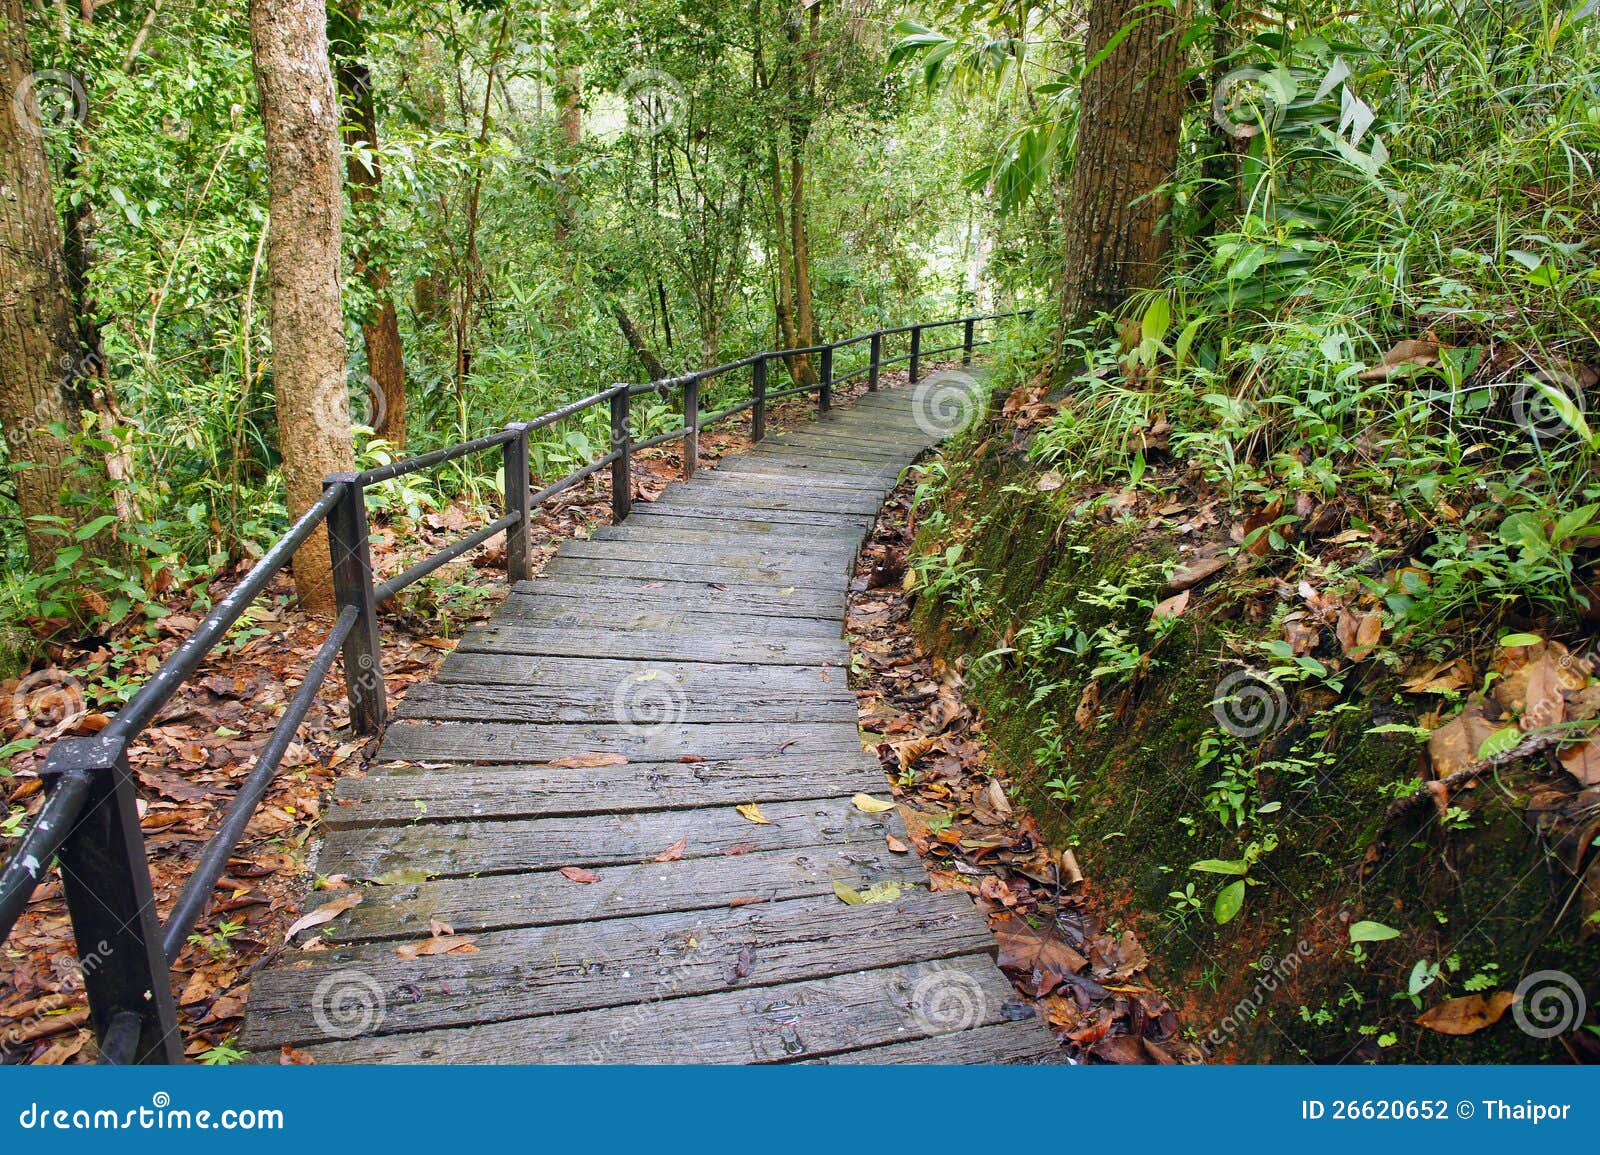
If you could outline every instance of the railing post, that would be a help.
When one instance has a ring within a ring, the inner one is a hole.
[[[339,473],[328,476],[324,487],[341,486],[341,492],[328,517],[328,534],[336,599],[341,610],[354,606],[359,614],[341,649],[352,728],[359,734],[373,734],[381,730],[386,720],[386,702],[363,486],[355,473]]]
[[[964,323],[963,354],[963,365],[971,364],[973,358],[975,318],[967,318]]]
[[[916,326],[911,329],[909,363],[909,383],[915,384],[919,377],[919,373],[921,350],[921,326]]]
[[[518,522],[506,529],[506,566],[508,584],[528,580],[531,574],[530,555],[530,508],[529,437],[526,423],[510,423],[506,428],[517,433],[503,444],[503,468],[506,514],[518,514]]]
[[[879,384],[882,332],[874,332],[870,339],[870,357],[867,390],[871,392],[876,392]]]
[[[621,523],[627,516],[631,508],[631,493],[630,458],[631,454],[630,399],[627,384],[619,384],[613,391],[610,404],[611,448],[615,456],[612,465],[612,503],[614,523]]]
[[[183,1049],[167,962],[164,956],[131,770],[121,738],[105,736],[61,741],[53,749],[41,776],[49,783],[69,774],[88,774],[90,784],[83,808],[57,855],[95,1036],[105,1045],[110,1035],[118,1044],[105,1050],[113,1059],[147,1064],[182,1063]],[[137,1042],[127,1051],[133,1020],[137,1020]]]
[[[684,386],[683,411],[685,429],[683,453],[683,475],[685,480],[692,478],[697,468],[698,460],[700,379],[693,376]]]
[[[752,364],[752,439],[758,442],[765,438],[766,428],[767,358],[759,355]]]
[[[823,348],[820,354],[820,378],[818,398],[819,412],[826,412],[831,409],[834,347],[830,345]]]

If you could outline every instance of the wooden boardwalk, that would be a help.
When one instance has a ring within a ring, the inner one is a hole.
[[[291,950],[253,982],[244,1044],[267,1062],[287,1043],[323,1062],[899,1063],[1044,1061],[1059,1049],[1048,1029],[1016,1008],[985,920],[965,894],[931,893],[916,855],[891,853],[886,837],[906,838],[897,812],[866,814],[851,803],[858,791],[889,798],[884,772],[860,744],[843,623],[848,575],[857,549],[899,472],[933,441],[914,421],[911,389],[882,391],[700,474],[586,541],[567,541],[539,580],[519,584],[489,623],[469,631],[432,683],[412,688],[384,738],[379,769],[339,784],[318,871],[377,881],[359,904],[323,927],[326,950]],[[835,882],[876,896],[903,887],[891,900],[852,905],[837,896]],[[402,957],[440,925],[455,932],[418,957]],[[754,803],[765,824],[739,812]],[[308,911],[339,893],[309,898]]]

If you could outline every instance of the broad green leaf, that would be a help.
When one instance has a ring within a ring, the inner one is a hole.
[[[1387,941],[1398,937],[1401,932],[1396,929],[1375,921],[1358,921],[1349,927],[1349,935],[1351,943],[1361,943]]]
[[[1228,923],[1238,914],[1244,903],[1246,884],[1242,879],[1227,886],[1219,893],[1215,903],[1214,914],[1215,920],[1219,925]]]

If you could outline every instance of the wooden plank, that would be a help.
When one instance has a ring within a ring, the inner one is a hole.
[[[631,524],[637,519],[645,518],[654,522],[658,516],[679,519],[686,517],[713,517],[722,523],[743,528],[766,525],[792,533],[790,526],[810,527],[817,533],[835,533],[858,527],[863,536],[876,518],[866,514],[848,514],[824,515],[813,512],[788,509],[734,510],[717,510],[698,514],[686,513],[685,508],[664,506],[657,502],[647,503],[641,502],[636,504],[624,526]]]
[[[721,548],[626,540],[616,541],[564,541],[557,556],[564,558],[599,559],[653,564],[664,570],[688,569],[697,572],[712,568],[729,570],[734,576],[754,572],[763,580],[780,581],[791,579],[820,588],[832,588],[846,572],[856,550],[851,546],[788,543],[785,547],[775,549],[771,546],[741,549],[727,542]]]
[[[461,639],[457,651],[621,659],[803,665],[847,664],[849,648],[839,639],[820,637],[785,637],[776,626],[770,634],[747,631],[741,635],[691,636],[672,632],[557,629],[543,629],[512,624],[473,626]]]
[[[595,529],[589,540],[601,541],[630,540],[685,544],[736,546],[748,548],[803,548],[836,546],[854,551],[861,539],[861,532],[852,526],[834,528],[818,527],[816,532],[798,533],[774,533],[770,523],[728,522],[713,528],[697,528],[696,524],[674,524],[670,518],[642,520],[631,516],[622,526],[602,526]]]
[[[511,604],[514,599],[531,598],[568,602],[575,600],[588,604],[621,608],[646,605],[765,617],[812,617],[843,621],[845,596],[837,590],[821,590],[795,586],[794,593],[778,592],[790,587],[771,588],[721,584],[723,588],[704,582],[679,582],[668,579],[655,583],[635,578],[598,578],[589,583],[571,575],[546,575],[529,583],[518,583],[502,604]],[[771,624],[757,621],[752,628]]]
[[[861,755],[859,733],[852,717],[849,721],[790,723],[678,723],[662,726],[603,723],[571,724],[524,724],[520,723],[397,721],[388,727],[379,753],[383,759],[421,762],[534,763],[587,754],[616,754],[635,762],[671,762],[684,758],[735,759],[776,757],[781,754],[826,756]]]
[[[375,942],[428,936],[430,919],[441,921],[463,933],[593,922],[672,912],[729,909],[824,895],[843,906],[832,886],[836,880],[860,891],[884,880],[927,889],[927,874],[921,867],[890,854],[881,836],[874,841],[734,856],[700,857],[665,863],[625,863],[592,869],[599,882],[576,883],[556,869],[526,873],[433,880],[415,884],[368,887],[361,905],[342,915],[320,932],[332,942]],[[311,910],[327,897],[313,894],[302,906]],[[684,812],[685,837],[693,831],[692,812]]]
[[[875,494],[857,494],[841,496],[831,490],[813,490],[800,486],[774,493],[758,492],[753,488],[709,487],[670,488],[654,503],[657,507],[670,510],[682,507],[717,509],[725,507],[745,513],[783,510],[844,516],[849,515],[865,516],[875,514],[880,503]]]
[[[745,633],[752,627],[746,614],[716,612],[694,604],[670,603],[664,605],[596,603],[566,599],[531,599],[512,595],[495,616],[497,622],[549,629],[610,629],[627,631]],[[786,636],[828,638],[843,637],[840,623],[817,618],[796,617],[785,620],[782,629]]]
[[[925,1037],[936,1032],[920,1003],[913,1005],[920,983],[925,994],[934,983],[972,994],[974,1027],[997,1022],[1010,989],[986,953],[955,957],[946,961],[853,972],[827,978],[671,999],[671,988],[639,1005],[512,1020],[483,1026],[327,1042],[305,1048],[317,1062],[418,1063],[639,1063],[654,1064],[791,1062]]]
[[[843,595],[831,580],[805,571],[778,565],[755,567],[727,567],[684,565],[667,566],[656,562],[558,556],[546,565],[545,573],[550,576],[566,577],[581,580],[586,577],[632,578],[646,582],[669,581],[702,583],[709,586],[746,587],[772,589],[793,587]]]
[[[316,1012],[317,990],[354,970],[385,993],[385,1013],[377,1029],[384,1036],[517,1020],[531,1013],[546,1016],[736,990],[758,992],[770,985],[890,966],[944,959],[984,950],[992,940],[964,897],[913,892],[894,903],[848,906],[830,895],[737,909],[663,914],[574,926],[530,927],[476,935],[476,952],[400,959],[390,944],[357,945],[304,955],[297,966],[280,967],[253,981],[247,1046],[258,1048],[328,1040],[327,1014]]]
[[[1030,1019],[984,1026],[897,1043],[850,1051],[804,1062],[808,1064],[853,1065],[941,1065],[1062,1064],[1068,1060],[1062,1042],[1036,1020]]]
[[[642,716],[646,710],[658,710],[657,717],[679,717],[703,723],[835,721],[855,708],[855,696],[841,683],[831,687],[813,679],[804,691],[764,689],[759,680],[742,692],[727,685],[697,690],[691,682],[675,679],[658,668],[627,677],[588,696],[551,692],[540,685],[424,684],[413,686],[394,706],[396,719],[477,720],[535,723],[567,723],[621,721]],[[796,669],[792,667],[765,667],[769,669]]]
[[[407,822],[402,825],[331,830],[317,857],[318,873],[373,879],[393,871],[423,868],[437,878],[547,870],[565,865],[597,868],[644,862],[686,837],[685,860],[730,855],[737,860],[754,855],[851,844],[878,846],[897,821],[894,814],[867,815],[851,805],[850,796],[859,789],[887,797],[884,775],[875,766],[831,773],[819,786],[813,777],[798,774],[785,782],[788,789],[822,790],[820,798],[778,802],[771,793],[759,793],[740,801],[758,799],[767,824],[753,824],[739,814],[717,784],[698,788],[689,810],[642,810],[463,822]],[[669,792],[668,800],[689,798],[686,792]],[[661,802],[660,792],[645,803]]]
[[[848,688],[844,671],[840,667],[638,661],[560,657],[501,656],[457,653],[447,657],[436,680],[439,685],[511,684],[558,701],[601,696],[608,704],[618,685],[645,675],[666,680],[687,694],[709,697],[714,694],[739,695],[756,688],[775,697],[844,695]],[[481,664],[492,659],[498,664],[492,667]]]

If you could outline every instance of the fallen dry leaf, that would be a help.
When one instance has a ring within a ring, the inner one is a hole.
[[[327,923],[361,903],[364,896],[359,892],[349,892],[336,899],[317,908],[292,924],[285,933],[285,942],[290,942],[299,931]]]
[[[1507,990],[1486,995],[1474,994],[1445,1001],[1429,1009],[1415,1020],[1417,1024],[1439,1033],[1457,1036],[1470,1035],[1497,1022],[1516,1000],[1515,994]]]
[[[687,846],[687,835],[680,838],[665,850],[653,858],[653,862],[662,863],[676,861],[682,858]]]
[[[573,882],[586,884],[590,884],[600,881],[600,876],[592,870],[578,867],[567,866],[560,868],[559,872]]]
[[[752,823],[766,825],[772,822],[761,811],[758,804],[754,803],[736,805],[735,809],[741,816]]]
[[[866,793],[857,793],[852,799],[852,804],[860,811],[871,814],[883,813],[894,809],[896,804],[878,799]]]
[[[475,953],[479,951],[470,936],[451,936],[431,937],[418,943],[399,944],[395,948],[395,953],[402,959],[413,959],[426,956]]]

